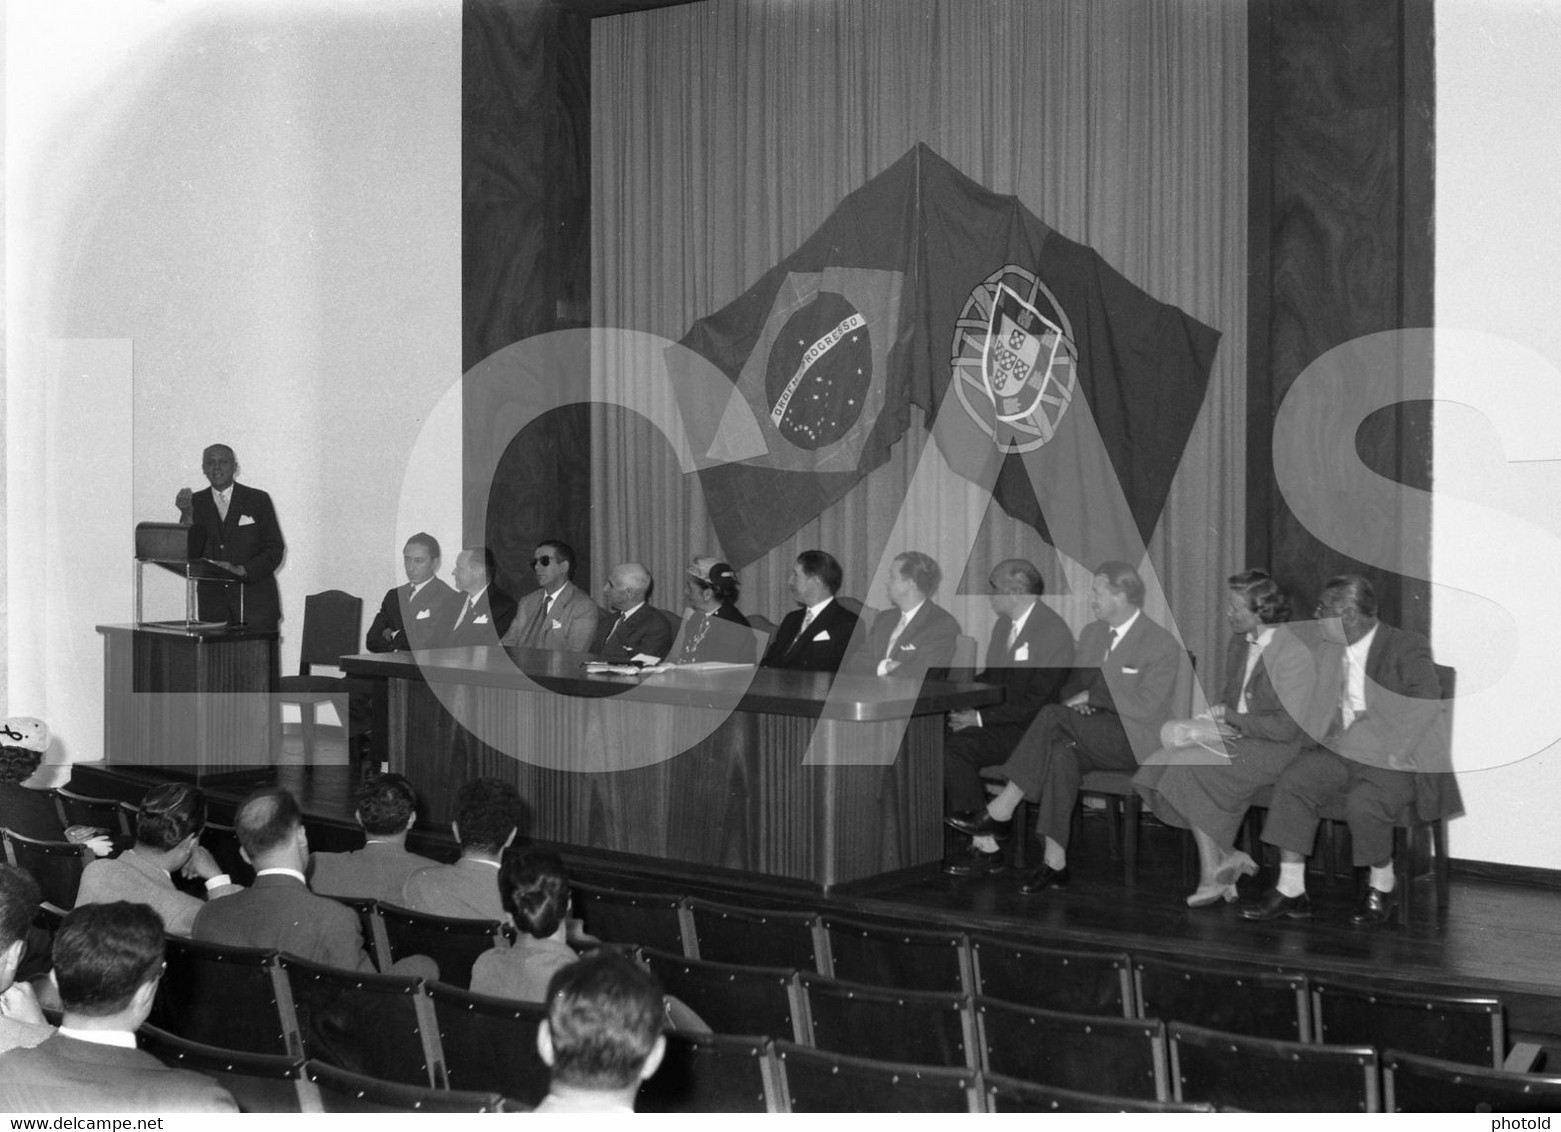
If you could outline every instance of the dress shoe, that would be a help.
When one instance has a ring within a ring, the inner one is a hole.
[[[1268,890],[1258,902],[1244,908],[1241,913],[1245,919],[1256,921],[1270,921],[1282,918],[1297,919],[1306,919],[1312,916],[1308,894],[1304,892],[1295,897],[1287,897],[1280,893],[1276,887]]]
[[[1226,903],[1234,902],[1237,898],[1237,886],[1233,883],[1224,884],[1216,883],[1206,886],[1201,886],[1192,894],[1186,898],[1187,905],[1192,908],[1208,907],[1222,901]]]
[[[1003,871],[1004,866],[1001,853],[995,852],[989,853],[978,849],[972,844],[959,854],[949,859],[944,863],[942,871],[948,875],[959,877],[980,877]]]
[[[1237,850],[1228,855],[1215,871],[1213,880],[1222,885],[1232,885],[1242,876],[1254,876],[1258,870],[1258,866],[1251,856],[1244,852]]]
[[[1390,892],[1383,892],[1368,885],[1360,905],[1351,918],[1351,924],[1363,926],[1376,926],[1392,920],[1397,905],[1397,890]]]
[[[998,821],[984,808],[979,810],[959,812],[945,817],[945,824],[962,833],[972,836],[991,836],[999,840],[1006,840],[1012,832],[1012,820]]]
[[[1029,874],[1019,887],[1019,892],[1026,895],[1037,894],[1048,888],[1065,886],[1069,883],[1070,877],[1068,868],[1055,869],[1044,864]]]

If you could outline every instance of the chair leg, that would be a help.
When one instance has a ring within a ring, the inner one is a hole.
[[[1020,872],[1025,869],[1026,851],[1030,823],[1029,806],[1027,800],[1021,798],[1014,812],[1014,821],[1012,837],[1013,847],[1013,867]]]
[[[1431,836],[1434,855],[1433,867],[1435,880],[1438,914],[1447,911],[1450,900],[1450,864],[1447,853],[1447,834],[1445,820],[1439,819],[1431,823]]]
[[[1136,886],[1136,868],[1141,798],[1135,793],[1123,799],[1124,820],[1125,824],[1124,837],[1124,874],[1125,884],[1129,887]]]
[[[1108,844],[1113,858],[1117,856],[1121,833],[1119,826],[1117,799],[1107,796],[1105,811],[1107,819]]]
[[[1399,895],[1397,912],[1399,926],[1408,928],[1411,918],[1414,884],[1414,864],[1417,846],[1417,829],[1412,825],[1407,828],[1400,827],[1394,829],[1394,856],[1401,865],[1401,875],[1396,878]]]
[[[304,753],[304,763],[306,767],[313,766],[315,746],[316,706],[313,702],[299,704]]]

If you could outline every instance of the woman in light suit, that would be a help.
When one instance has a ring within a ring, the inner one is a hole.
[[[1227,647],[1222,695],[1204,717],[1167,722],[1161,734],[1166,747],[1150,757],[1135,775],[1134,784],[1154,813],[1170,825],[1191,829],[1200,855],[1200,884],[1187,901],[1192,908],[1236,900],[1238,878],[1256,873],[1256,862],[1233,845],[1251,798],[1261,787],[1272,784],[1298,753],[1304,736],[1298,721],[1313,693],[1316,672],[1310,648],[1289,629],[1290,603],[1284,591],[1265,571],[1253,569],[1229,577],[1224,614],[1234,633]]]

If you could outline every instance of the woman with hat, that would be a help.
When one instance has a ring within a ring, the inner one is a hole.
[[[757,639],[746,618],[735,608],[741,587],[736,574],[729,564],[712,557],[701,556],[694,558],[686,572],[685,593],[689,606],[668,658],[671,663],[684,664],[711,662],[750,664],[756,661]]]

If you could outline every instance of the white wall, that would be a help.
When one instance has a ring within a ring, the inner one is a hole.
[[[244,481],[272,493],[289,548],[281,573],[284,671],[296,670],[305,594],[334,586],[364,596],[368,618],[386,588],[400,580],[400,543],[420,527],[455,545],[460,529],[460,6],[458,0],[243,2],[230,0],[15,0],[7,6],[6,688],[3,709],[47,717],[71,760],[101,757],[101,649],[93,625],[131,620],[131,530],[138,519],[172,519],[177,488],[200,485],[200,449],[213,442],[234,446]],[[122,342],[130,369],[75,365],[107,340]],[[75,364],[68,392],[51,391],[51,365]]]
[[[1561,5],[1449,0],[1436,5],[1437,124],[1436,295],[1438,402],[1434,425],[1433,581],[1449,586],[1433,590],[1433,645],[1440,661],[1459,667],[1462,690],[1486,692],[1458,700],[1453,744],[1468,816],[1450,825],[1453,856],[1519,865],[1561,869],[1561,839],[1555,835],[1561,787],[1561,701],[1549,642],[1561,625],[1561,523],[1561,351],[1561,222],[1556,201],[1561,169]],[[1540,645],[1538,664],[1509,664],[1520,642],[1514,633]],[[1476,341],[1462,331],[1497,337]]]

